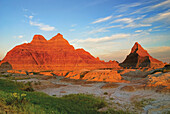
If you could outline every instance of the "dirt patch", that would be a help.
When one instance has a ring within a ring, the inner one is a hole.
[[[116,83],[108,83],[101,87],[101,89],[116,88],[120,86],[120,85]]]
[[[87,87],[92,87],[94,85],[89,85],[83,84],[80,86]]]
[[[41,80],[46,80],[51,79],[55,79],[55,77],[51,76],[42,76],[38,78]]]
[[[125,86],[120,89],[122,91],[132,92],[135,91],[135,88],[132,86]]]
[[[60,91],[60,93],[68,93],[65,91]]]
[[[33,83],[32,85],[34,89],[39,90],[49,88],[59,88],[64,86],[68,86],[67,85],[61,84],[54,84],[50,82],[46,81],[41,81],[41,84],[40,85],[36,85]]]
[[[64,78],[60,80],[62,81],[60,82],[65,82],[74,84],[75,85],[89,84],[98,83],[93,81],[77,80],[73,79]]]

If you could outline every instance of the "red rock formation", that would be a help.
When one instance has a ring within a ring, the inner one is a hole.
[[[75,71],[72,71],[67,73],[66,78],[75,79],[80,79],[90,81],[97,81],[112,82],[122,82],[122,78],[120,74],[116,72],[118,71],[114,70],[93,70],[89,71],[85,70],[79,70]]]
[[[164,66],[163,62],[160,61],[156,59],[149,55],[149,53],[144,49],[142,47],[137,41],[132,48],[131,51],[131,52],[126,58],[120,65],[124,67],[130,68],[130,67],[134,68],[145,67],[160,68]]]
[[[5,71],[13,69],[12,68],[11,64],[7,63],[9,62],[5,62],[1,64],[0,67],[0,72],[4,72]]]
[[[64,39],[62,35],[58,33],[58,34],[49,40],[47,40],[41,35],[35,35],[32,40],[31,43],[26,43],[15,47],[7,53],[7,54],[0,64],[5,63],[3,62],[8,62],[12,65],[13,69],[24,70],[68,70],[87,69],[107,68],[110,67],[119,67],[118,63],[113,62],[105,63],[94,57],[88,52],[83,49],[76,49],[71,45],[69,43],[66,39]]]
[[[112,82],[121,82],[122,77],[121,76],[118,72],[117,74],[117,71],[111,70],[95,70],[91,71],[84,75],[83,79],[82,77],[83,80],[92,81],[97,81]]]

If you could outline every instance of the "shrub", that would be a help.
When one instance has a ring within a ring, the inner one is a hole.
[[[112,108],[110,108],[106,111],[102,113],[107,114],[130,114],[130,112],[121,110],[116,110]]]
[[[108,95],[108,93],[106,92],[104,92],[104,95]]]
[[[25,97],[26,97],[26,94],[22,93],[23,94],[17,93],[12,93],[8,95],[5,101],[6,101],[6,105],[16,105],[16,106],[20,105],[24,103],[26,103],[26,101],[27,101]]]
[[[148,99],[143,99],[140,101],[134,101],[134,105],[137,109],[141,109],[145,106],[149,104],[153,101],[155,100],[150,98]]]

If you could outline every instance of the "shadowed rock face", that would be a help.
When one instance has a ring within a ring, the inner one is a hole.
[[[5,62],[1,64],[0,67],[0,71],[3,71],[12,70],[12,67],[10,63],[6,62]]]
[[[132,46],[131,52],[126,58],[120,65],[120,66],[130,68],[130,67],[134,68],[145,67],[160,68],[164,66],[163,62],[160,61],[150,56],[148,52],[144,49],[143,48],[137,41],[133,47]]]
[[[109,62],[105,63],[94,57],[88,52],[83,49],[74,49],[74,47],[65,39],[62,37],[64,36],[59,33],[58,34],[49,40],[47,40],[41,35],[35,35],[32,40],[31,43],[25,43],[21,45],[15,47],[7,53],[7,54],[0,64],[7,61],[12,65],[13,69],[24,70],[68,70],[87,69],[106,68],[111,67],[111,68],[115,67],[119,67],[119,64],[116,62]]]

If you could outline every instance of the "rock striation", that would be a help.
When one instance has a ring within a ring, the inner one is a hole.
[[[154,68],[160,68],[164,66],[164,63],[156,59],[149,55],[149,53],[144,49],[143,48],[137,41],[132,48],[130,53],[126,58],[120,65],[120,66],[130,68],[130,67],[133,68],[147,67]]]
[[[114,61],[108,62],[104,62],[93,56],[88,52],[83,49],[76,49],[65,39],[62,37],[64,36],[59,33],[58,34],[49,40],[47,40],[41,35],[34,35],[33,40],[29,43],[25,43],[21,45],[19,45],[10,50],[5,57],[0,63],[1,64],[5,62],[7,62],[11,64],[13,69],[20,70],[72,70],[89,69],[108,68],[119,67],[118,63]]]
[[[12,70],[12,68],[11,64],[10,64],[7,62],[3,62],[0,66],[0,72],[4,72],[5,71],[6,72],[8,70]]]
[[[108,82],[121,82],[122,80],[122,78],[120,74],[118,73],[116,72],[118,71],[110,70],[94,70],[92,71],[91,71],[84,75],[83,79],[82,77],[83,80],[92,81],[100,81],[103,82],[101,81]]]

